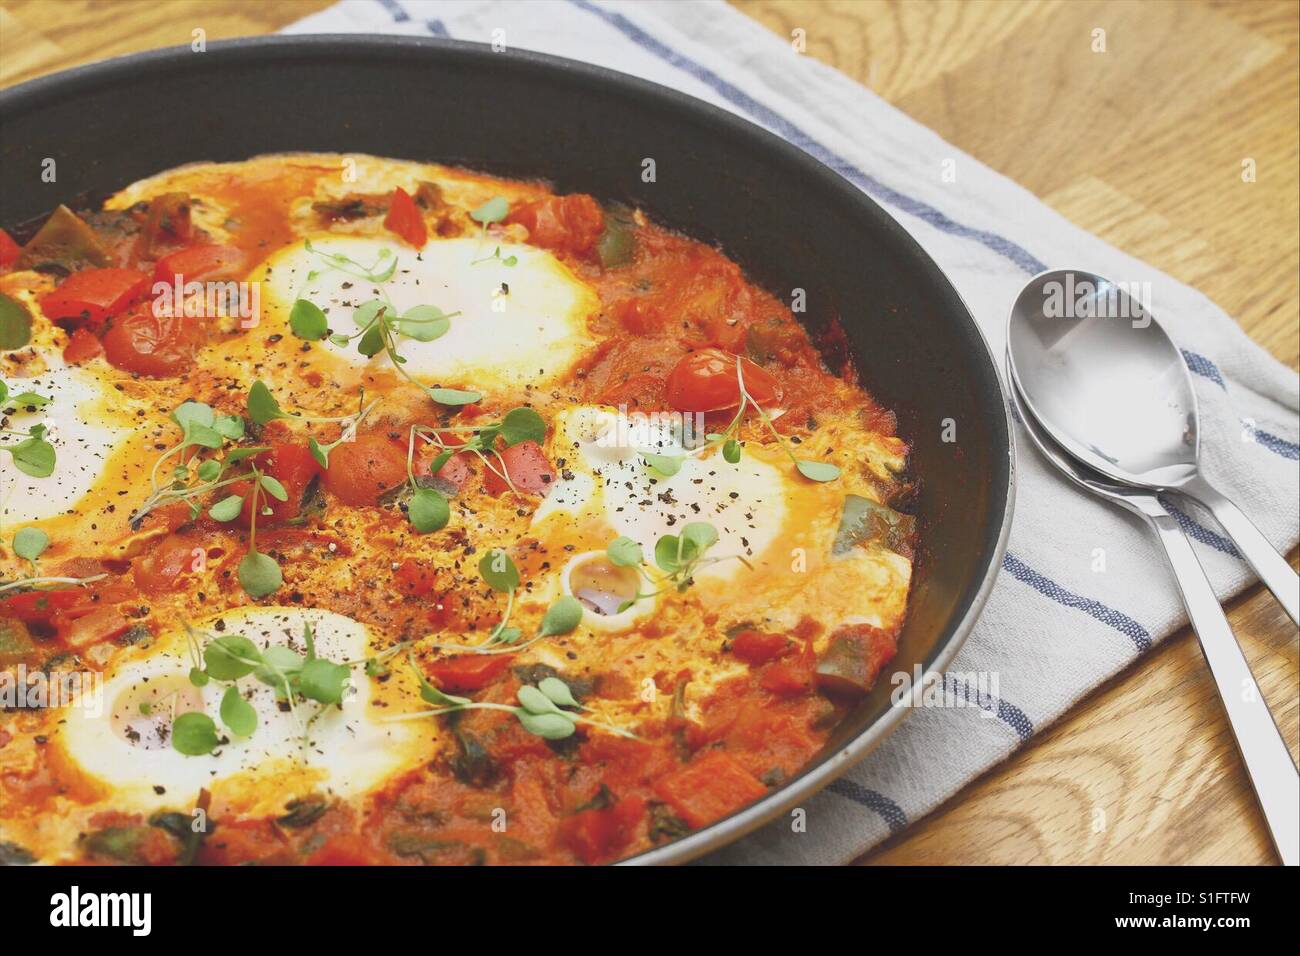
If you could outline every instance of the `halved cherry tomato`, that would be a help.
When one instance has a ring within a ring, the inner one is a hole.
[[[582,255],[591,251],[604,230],[604,215],[598,203],[590,196],[583,193],[564,196],[553,196],[528,203],[510,211],[506,222],[523,224],[529,231],[529,242],[542,247]]]
[[[727,753],[715,750],[695,760],[691,763],[659,779],[655,785],[656,793],[672,807],[680,817],[693,827],[702,827],[765,795],[767,791],[763,784]]]
[[[406,450],[383,435],[372,432],[356,436],[354,440],[341,444],[330,452],[329,467],[324,473],[323,481],[328,491],[347,504],[357,506],[374,504],[382,492],[401,484],[406,478]]]
[[[481,690],[507,670],[514,655],[507,654],[495,655],[472,654],[440,660],[429,665],[425,670],[439,688],[448,692],[465,692]]]
[[[194,541],[174,536],[170,536],[156,543],[147,552],[132,561],[132,576],[140,590],[152,596],[177,589],[186,582],[186,575],[196,570],[195,566],[196,560],[195,549],[202,550]]]
[[[175,375],[189,368],[199,345],[199,326],[195,320],[181,316],[156,316],[150,303],[145,303],[114,320],[103,340],[104,352],[109,363],[120,369],[152,377],[165,377]]]
[[[536,442],[529,440],[504,449],[500,452],[501,460],[497,461],[489,456],[489,461],[499,470],[503,467],[515,489],[530,494],[545,494],[554,481],[555,473],[543,450]],[[485,486],[490,494],[499,495],[509,488],[504,480],[492,470],[485,470]]]
[[[750,664],[762,664],[781,656],[786,652],[791,642],[782,634],[770,634],[749,630],[745,630],[737,634],[731,641],[732,652],[737,658]]]
[[[17,259],[21,252],[21,247],[2,229],[0,229],[0,268],[9,266]]]
[[[463,488],[473,471],[471,461],[472,455],[465,453],[453,455],[445,461],[436,473],[430,471],[433,461],[442,454],[443,449],[433,444],[427,444],[416,454],[415,469],[418,474],[433,474],[439,479],[453,485],[458,490]],[[465,438],[454,432],[444,431],[439,434],[443,442],[450,447],[464,444]]]
[[[562,820],[559,829],[561,841],[584,863],[593,864],[617,855],[629,841],[637,824],[645,814],[646,804],[643,798],[632,796],[618,800],[613,806],[583,810]]]
[[[70,276],[57,288],[40,299],[41,310],[52,320],[82,319],[94,324],[102,323],[108,317],[122,312],[144,293],[149,285],[149,275],[135,270],[112,268],[83,270]]]
[[[716,348],[704,348],[691,353],[682,358],[670,373],[665,386],[665,397],[673,408],[680,411],[709,412],[738,407],[740,399],[737,365],[738,356]],[[749,396],[760,405],[767,405],[781,400],[781,389],[774,377],[750,360],[739,358],[745,389]]]
[[[427,229],[422,215],[411,196],[398,186],[394,191],[390,200],[389,211],[384,221],[384,226],[416,248],[422,248],[427,241]]]
[[[80,326],[72,332],[68,344],[64,347],[63,355],[65,362],[69,364],[79,364],[105,352],[101,340],[88,329]]]
[[[117,637],[129,630],[133,622],[115,606],[105,606],[96,609],[88,614],[74,618],[54,617],[54,624],[59,637],[65,644],[74,649],[79,649]]]
[[[246,263],[246,257],[242,250],[232,246],[217,244],[203,244],[190,247],[160,258],[155,266],[154,280],[173,284],[179,278],[182,283],[207,279],[223,279],[232,278],[242,273]]]
[[[321,471],[320,466],[312,455],[307,445],[291,444],[274,444],[271,449],[256,456],[255,461],[262,471],[279,481],[287,493],[287,500],[282,501],[268,494],[258,494],[258,524],[286,521],[298,517],[308,485]],[[251,499],[246,485],[241,489],[237,483],[231,492],[246,495],[241,519],[247,527],[251,515]],[[268,516],[262,511],[266,506],[272,510]]]

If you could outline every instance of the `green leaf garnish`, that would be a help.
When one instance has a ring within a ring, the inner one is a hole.
[[[322,310],[313,303],[307,300],[299,298],[294,303],[290,312],[289,323],[292,333],[299,338],[310,341],[316,341],[324,338],[328,331],[328,321]]]
[[[257,728],[258,718],[256,710],[241,694],[236,686],[232,684],[223,695],[220,706],[220,715],[223,723],[235,736],[246,737],[251,736]]]
[[[494,590],[503,593],[513,592],[519,585],[520,580],[517,568],[508,554],[501,548],[492,548],[483,555],[478,564],[480,574],[484,581]]]
[[[416,490],[407,506],[407,515],[414,529],[421,533],[429,533],[445,527],[450,517],[450,508],[447,499],[435,489],[421,488]]]
[[[278,402],[263,381],[257,380],[250,389],[247,399],[247,410],[250,418],[258,425],[265,425],[274,420],[289,417],[281,408]]]
[[[642,457],[650,467],[666,477],[670,477],[677,474],[681,470],[684,460],[681,456],[662,455],[653,453],[641,452]]]
[[[840,469],[833,464],[825,462],[795,459],[796,469],[805,477],[818,482],[828,482],[837,479],[841,473]]]
[[[177,717],[172,724],[171,737],[173,748],[183,754],[191,756],[199,756],[211,753],[219,743],[215,722],[206,714],[198,712],[187,712]]]
[[[269,475],[263,474],[260,480],[262,488],[272,497],[282,502],[288,501],[288,493],[280,481]]]
[[[482,400],[483,396],[480,392],[441,388],[429,388],[427,393],[433,401],[446,406],[458,406],[476,403]]]
[[[607,546],[606,553],[608,558],[613,565],[621,567],[635,567],[643,563],[643,553],[640,543],[626,536],[619,536]]]
[[[495,196],[471,212],[470,217],[474,220],[484,225],[499,222],[505,219],[509,212],[509,205],[506,199],[500,196]]]
[[[247,594],[256,599],[264,597],[278,590],[283,582],[281,570],[275,560],[268,555],[255,551],[250,551],[239,563],[237,571],[238,580]]]
[[[303,664],[298,679],[298,689],[306,698],[328,705],[341,705],[346,684],[350,676],[350,670],[346,666],[321,658],[314,658]]]
[[[55,448],[38,435],[33,435],[13,445],[5,446],[3,450],[10,451],[14,465],[22,472],[32,477],[39,478],[47,477],[53,473],[56,460]]]
[[[521,724],[529,732],[546,740],[557,740],[566,738],[572,735],[576,729],[576,725],[572,718],[562,713],[555,713],[533,714],[522,708],[517,711],[517,718]]]
[[[248,639],[240,635],[224,635],[210,642],[204,650],[203,657],[206,672],[209,677],[222,681],[234,681],[253,672],[262,662],[262,657],[256,646]]]
[[[576,599],[568,594],[557,599],[550,607],[544,616],[539,634],[541,636],[555,636],[569,633],[575,629],[581,621],[583,614],[583,605]]]
[[[32,527],[21,528],[13,537],[13,550],[16,556],[35,562],[48,546],[50,540],[47,533],[40,529]]]
[[[545,440],[545,424],[541,417],[534,409],[520,406],[511,410],[502,418],[499,433],[507,446],[513,446],[525,441],[533,441],[539,444]]]
[[[211,506],[208,511],[209,516],[214,520],[220,522],[227,522],[233,520],[241,513],[244,499],[242,495],[232,494]]]

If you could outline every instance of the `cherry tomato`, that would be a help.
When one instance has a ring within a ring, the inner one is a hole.
[[[176,375],[190,367],[199,344],[199,330],[195,320],[179,316],[155,316],[151,304],[145,303],[115,320],[104,337],[103,344],[107,361],[118,368],[152,377],[166,377]]]
[[[2,229],[0,229],[0,268],[6,267],[12,264],[19,256],[21,252],[21,247]]]
[[[123,311],[144,293],[149,285],[149,275],[135,270],[112,268],[83,270],[70,276],[57,288],[40,299],[41,310],[52,320],[82,319],[97,325],[109,317]]]
[[[536,442],[529,440],[504,449],[500,452],[501,460],[497,461],[491,456],[487,459],[499,471],[503,466],[516,490],[531,494],[545,494],[554,480],[555,473],[543,450]],[[508,489],[508,484],[493,470],[485,470],[485,486],[490,494],[499,495]]]
[[[101,340],[88,329],[83,327],[79,327],[73,331],[63,353],[64,360],[69,364],[79,364],[104,353],[104,348]]]
[[[678,411],[709,412],[737,407],[741,403],[737,367],[737,356],[716,348],[706,348],[692,352],[680,360],[669,375],[665,387],[666,400]],[[781,399],[781,388],[772,375],[748,359],[739,358],[746,393],[759,405],[768,405]]]
[[[255,461],[261,470],[281,483],[287,494],[287,500],[281,501],[268,494],[258,494],[258,524],[286,521],[298,517],[305,492],[312,479],[321,473],[319,465],[311,454],[307,445],[291,444],[274,444],[271,449],[256,456]],[[251,496],[245,498],[242,519],[247,527],[251,514]],[[272,513],[268,516],[259,510],[268,506]],[[232,492],[247,494],[247,489]]]
[[[132,562],[132,576],[140,590],[152,596],[177,589],[185,583],[186,575],[195,570],[196,556],[193,552],[200,547],[193,541],[169,535]]]
[[[509,212],[506,222],[523,224],[530,231],[529,242],[537,246],[582,255],[591,251],[604,230],[604,215],[598,203],[590,195],[574,194],[566,196],[553,196],[527,203]]]
[[[374,504],[379,495],[406,480],[406,450],[384,436],[373,432],[357,436],[353,441],[343,443],[330,452],[329,467],[325,472],[323,480],[327,490],[346,504],[357,506]]]
[[[389,211],[384,221],[384,226],[417,249],[423,247],[427,241],[427,229],[422,215],[411,196],[398,186],[394,191],[390,201]]]
[[[203,244],[190,247],[160,258],[155,266],[154,279],[159,282],[174,283],[179,278],[182,283],[210,279],[229,279],[242,274],[246,264],[246,257],[242,250],[232,246],[216,244]]]

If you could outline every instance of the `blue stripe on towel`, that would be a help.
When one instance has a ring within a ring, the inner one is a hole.
[[[1213,382],[1226,391],[1226,384],[1217,366],[1207,358],[1203,356],[1185,349],[1180,349],[1181,353],[1189,370]]]
[[[1300,459],[1300,445],[1288,441],[1278,436],[1260,430],[1253,426],[1249,426],[1255,441],[1282,457],[1295,461]]]
[[[1234,545],[1227,539],[1205,528],[1176,506],[1169,496],[1163,494],[1159,499],[1161,504],[1166,510],[1178,523],[1186,535],[1223,553],[1237,558],[1241,557]]]
[[[398,0],[377,0],[381,4],[388,13],[394,22],[410,22],[410,17]]]
[[[1095,600],[1074,594],[1030,567],[1008,551],[1003,558],[1003,568],[1018,580],[1031,586],[1050,599],[1064,606],[1081,610],[1130,638],[1139,652],[1146,652],[1152,645],[1152,639],[1148,631],[1130,617]]]
[[[866,788],[847,778],[842,777],[831,782],[825,789],[878,813],[887,824],[891,834],[898,833],[908,825],[907,817],[903,810],[890,799],[877,791]]]
[[[1024,248],[1003,236],[956,222],[936,208],[888,186],[820,143],[796,125],[702,65],[667,46],[621,14],[600,8],[588,0],[569,0],[572,5],[605,21],[644,49],[707,85],[721,96],[875,197],[917,217],[942,232],[977,242],[1031,274],[1045,271],[1048,267]],[[1184,350],[1183,355],[1190,370],[1227,389],[1219,368],[1206,357]],[[1265,433],[1256,433],[1256,441],[1263,447],[1286,458],[1300,458],[1300,448]]]
[[[1021,709],[1005,700],[984,692],[961,681],[948,674],[942,676],[942,687],[945,693],[958,697],[995,716],[1010,726],[1016,733],[1022,742],[1030,739],[1034,732],[1034,724]]]

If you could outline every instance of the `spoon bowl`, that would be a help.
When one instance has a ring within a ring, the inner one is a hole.
[[[1150,313],[1149,306],[1106,278],[1080,270],[1051,270],[1032,277],[1015,300],[1008,319],[1007,350],[1010,374],[1028,411],[1050,438],[1073,457],[1113,481],[1152,491],[1176,491],[1206,506],[1294,622],[1300,623],[1300,579],[1247,516],[1200,473],[1198,407],[1183,354]]]
[[[1196,398],[1182,354],[1140,300],[1104,277],[1077,270],[1053,270],[1032,278],[1014,302],[1008,329],[1008,356],[1034,415],[1069,453],[1112,479],[1158,489],[1177,488],[1196,476],[1199,449]]]

